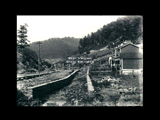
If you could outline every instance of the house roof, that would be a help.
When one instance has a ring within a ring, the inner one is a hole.
[[[120,58],[143,58],[143,55],[139,52],[128,52],[130,53],[124,52],[126,53],[121,53],[120,56]]]
[[[135,47],[140,48],[134,44],[130,43],[127,43],[127,44],[120,46],[114,49],[121,49],[129,45],[131,45]]]

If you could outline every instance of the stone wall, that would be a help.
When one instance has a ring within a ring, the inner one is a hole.
[[[36,86],[35,86],[29,89],[32,89],[32,92],[33,98],[40,98],[44,96],[45,95],[50,94],[55,91],[60,89],[65,86],[70,84],[78,72],[80,70],[77,70],[75,71],[66,77],[61,79],[57,80],[44,84]]]

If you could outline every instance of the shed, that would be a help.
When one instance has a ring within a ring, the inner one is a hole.
[[[137,52],[123,52],[125,53],[121,53],[120,56],[121,65],[122,69],[142,69],[143,67],[143,55],[141,53]]]
[[[121,72],[124,73],[124,71],[128,71],[127,72],[131,71],[142,70],[143,68],[143,54],[139,52],[139,47],[133,44],[133,43],[130,43],[123,45],[116,48],[115,49],[114,54],[114,58],[115,62],[117,60],[121,61],[119,63],[121,67]]]

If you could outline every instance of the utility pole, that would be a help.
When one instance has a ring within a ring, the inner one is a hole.
[[[54,64],[55,66],[55,71],[57,71],[56,67],[56,63]]]
[[[42,44],[42,42],[41,43],[40,41],[35,44],[39,44],[39,48],[38,61],[38,67],[39,77],[40,75],[40,44]]]
[[[79,68],[78,58],[79,56],[79,51],[77,49],[77,54],[76,63],[78,67],[79,70],[80,66]]]

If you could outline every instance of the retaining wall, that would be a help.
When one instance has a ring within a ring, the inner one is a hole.
[[[57,80],[47,83],[39,85],[32,87],[28,88],[31,89],[32,89],[32,97],[35,98],[40,98],[44,96],[45,95],[52,93],[52,92],[60,89],[65,86],[70,84],[78,72],[80,70],[77,70],[71,73],[71,74],[64,78]]]
[[[88,65],[86,77],[87,81],[88,88],[88,92],[93,92],[94,90],[94,88],[92,84],[91,80],[89,76],[89,67]]]

